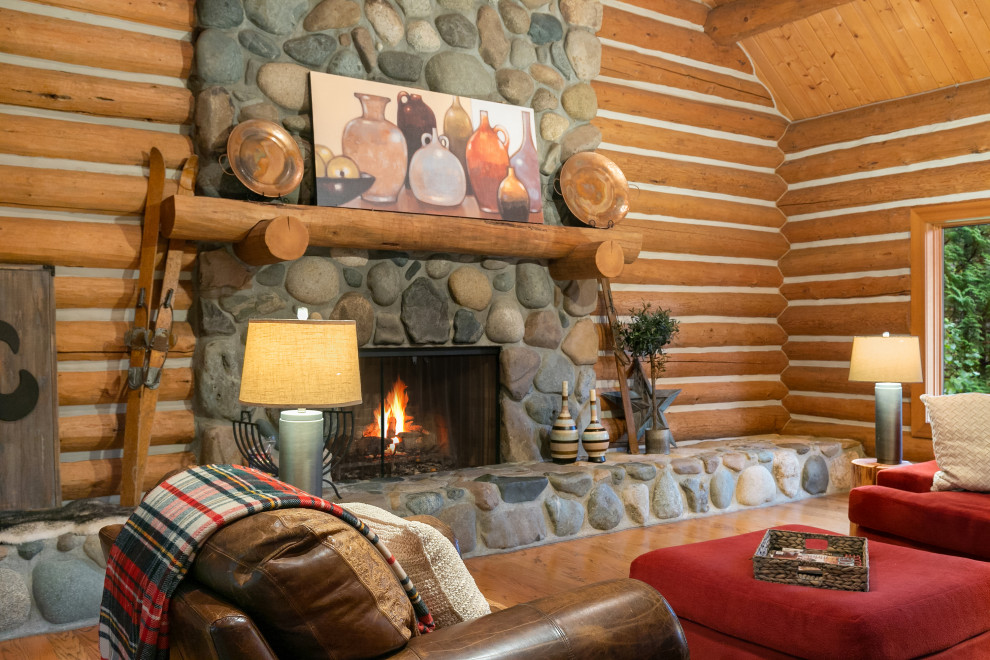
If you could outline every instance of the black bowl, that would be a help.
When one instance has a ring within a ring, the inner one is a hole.
[[[367,191],[375,182],[375,177],[363,172],[359,178],[343,178],[317,177],[318,203],[325,206],[339,206],[352,200]]]

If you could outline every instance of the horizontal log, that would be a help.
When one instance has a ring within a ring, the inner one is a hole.
[[[128,352],[124,342],[125,333],[133,327],[131,323],[123,321],[56,321],[56,348],[59,361],[77,360],[115,359]],[[169,355],[175,357],[186,357],[191,356],[195,347],[195,338],[189,322],[176,322],[172,329],[177,341],[169,351]]]
[[[135,22],[153,25],[179,30],[191,31],[195,25],[195,0],[157,0],[150,2],[139,0],[37,0],[44,4],[72,9],[83,12],[109,16]]]
[[[138,73],[187,78],[191,70],[193,57],[193,46],[191,42],[155,36],[132,31],[87,24],[80,22],[0,8],[0,25],[4,26],[4,38],[0,40],[0,50],[17,55],[87,66]]]
[[[123,448],[125,414],[99,414],[81,416],[59,417],[59,436],[61,452],[90,451],[99,451]],[[195,434],[195,421],[193,412],[188,410],[156,411],[153,427],[151,444],[155,446],[191,443]]]
[[[816,422],[792,419],[784,426],[783,433],[824,437],[848,438],[859,441],[863,446],[868,456],[875,456],[875,432],[872,426],[866,427],[824,422]],[[903,459],[915,462],[922,462],[934,459],[931,440],[912,437],[908,432],[903,433]]]
[[[878,235],[910,231],[910,210],[906,208],[897,208],[811,219],[794,222],[790,221],[783,226],[782,233],[792,245],[806,242]]]
[[[141,227],[135,225],[22,218],[0,217],[0,261],[11,263],[50,264],[54,266],[134,269],[138,267],[141,233]],[[189,246],[183,253],[183,270],[190,270],[196,258],[195,246]],[[163,255],[158,261],[159,266],[164,260]]]
[[[611,46],[603,46],[602,51],[601,75],[630,80],[642,81],[752,104],[773,107],[773,99],[761,84],[698,67],[672,61],[661,56],[654,56]]]
[[[781,286],[781,294],[789,300],[812,299],[829,299],[858,298],[893,295],[910,295],[911,289],[910,274],[896,276],[874,277],[860,277],[848,279],[794,283],[786,283]]]
[[[702,255],[754,258],[761,259],[778,259],[789,250],[788,242],[778,232],[759,231],[743,228],[736,228],[633,218],[623,220],[623,229],[637,231],[643,235],[643,250]]]
[[[674,403],[679,406],[685,405],[738,402],[743,401],[771,401],[780,400],[787,395],[787,388],[779,381],[750,380],[733,382],[715,381],[700,383],[686,383],[668,387],[681,390]],[[606,399],[602,399],[602,410],[614,415],[622,416],[621,405],[614,406]]]
[[[447,252],[493,256],[520,256],[541,259],[554,259],[566,256],[578,245],[606,240],[616,241],[622,248],[626,263],[632,262],[639,254],[642,237],[638,233],[617,229],[608,230],[486,220],[354,209],[262,204],[204,197],[172,196],[162,202],[162,233],[173,239],[235,242],[240,240],[260,221],[287,214],[297,217],[309,230],[311,246],[369,249]]]
[[[788,188],[778,175],[723,166],[696,163],[645,155],[629,154],[607,149],[598,149],[599,153],[612,160],[623,172],[630,182],[666,186],[772,201],[777,200]]]
[[[851,355],[852,340],[848,341],[789,341],[784,344],[783,349],[790,361],[832,361],[849,362]]]
[[[792,391],[817,392],[826,392],[844,394],[859,394],[872,395],[874,391],[874,383],[854,382],[848,380],[849,367],[820,367],[788,366],[781,375],[782,382]]]
[[[120,493],[122,468],[120,459],[96,459],[88,461],[66,462],[60,463],[61,494],[63,500],[70,500],[109,496]],[[147,465],[142,490],[150,490],[169,472],[190,467],[196,464],[196,457],[193,453],[184,452],[148,456]]]
[[[147,179],[142,176],[121,175],[67,170],[0,165],[0,204],[55,210],[83,211],[110,214],[140,215],[143,211],[147,192]],[[166,181],[165,190],[168,195],[174,194],[177,188],[176,181]]]
[[[874,423],[875,417],[875,402],[871,399],[850,399],[834,397],[818,397],[806,395],[791,395],[784,398],[783,404],[791,415],[803,415]],[[902,404],[902,419],[910,420],[910,404]]]
[[[780,141],[779,146],[786,153],[792,153],[820,146],[885,134],[901,130],[961,119],[986,113],[986,101],[990,93],[990,78],[975,81],[889,101],[856,108],[790,124]]]
[[[281,261],[293,261],[303,256],[308,246],[309,237],[308,230],[298,219],[292,216],[281,216],[270,220],[264,220],[255,225],[242,240],[235,244],[233,250],[236,256],[245,263],[252,266],[259,266],[277,263]]]
[[[634,189],[630,202],[630,211],[637,213],[664,215],[688,219],[698,219],[764,227],[781,227],[788,219],[775,207],[705,198],[701,196],[676,194]]]
[[[83,161],[135,165],[145,165],[148,161],[149,147],[154,144],[162,153],[167,167],[178,168],[193,152],[192,140],[187,136],[147,130],[0,113],[0,152],[32,157],[63,158]]]
[[[830,152],[816,154],[786,162],[777,169],[777,173],[788,183],[793,183],[850,174],[873,171],[886,168],[973,154],[983,153],[990,150],[990,121],[977,124],[924,134],[887,140]]]
[[[777,319],[788,335],[836,335],[841,336],[864,335],[878,335],[886,331],[896,334],[908,334],[910,326],[910,302],[897,302],[873,303],[797,306],[788,307]]]
[[[70,112],[173,124],[191,123],[193,115],[193,96],[187,89],[150,83],[123,81],[109,78],[35,68],[0,63],[0,103]]]
[[[58,405],[93,405],[126,402],[127,392],[127,371],[106,371],[104,372],[62,372],[58,374]],[[179,401],[191,398],[193,389],[193,374],[191,368],[167,368],[162,371],[161,384],[159,388],[159,401]]]
[[[709,11],[704,27],[706,33],[718,44],[726,46],[800,20],[819,13],[836,6],[848,3],[852,0],[734,0],[719,5]]]
[[[693,100],[608,82],[593,81],[592,86],[597,95],[599,106],[615,112],[650,118],[663,117],[665,121],[770,140],[777,140],[786,129],[787,123],[783,117],[701,101]]]
[[[578,246],[567,256],[551,261],[549,265],[549,271],[552,278],[558,280],[613,278],[621,274],[624,264],[624,257],[621,247],[615,241],[603,241],[599,243],[588,243]]]
[[[669,345],[674,348],[693,348],[739,346],[782,346],[786,341],[787,337],[782,328],[775,323],[698,323],[680,322],[678,331]],[[607,326],[599,323],[596,327],[599,333],[599,349],[603,351],[610,350],[611,346],[607,336]]]
[[[705,4],[699,3],[692,0],[633,0],[627,4],[659,13],[669,17],[678,18],[702,27],[707,16],[708,8]]]
[[[56,277],[54,282],[56,309],[86,308],[133,308],[137,301],[137,280],[128,279],[78,277]],[[172,304],[174,310],[188,310],[192,303],[192,281],[184,280],[179,282]],[[160,280],[155,289],[160,289]]]
[[[990,162],[975,162],[868,178],[788,191],[779,199],[778,206],[787,216],[814,213],[863,205],[888,203],[900,200],[939,196],[985,190],[990,176]]]
[[[650,50],[655,49],[677,54],[678,56],[747,73],[752,73],[752,67],[746,54],[737,46],[719,46],[705,33],[674,25],[617,9],[606,5],[603,14],[602,28],[597,33],[600,38],[605,38]]]
[[[702,440],[775,433],[779,432],[789,417],[786,410],[781,404],[756,407],[748,407],[695,411],[678,411],[665,413],[675,440],[681,441]]]
[[[675,130],[643,124],[621,119],[607,118],[598,116],[592,122],[602,133],[603,142],[607,143],[676,154],[707,158],[760,167],[776,168],[783,161],[783,153],[775,147],[767,146],[697,135],[688,131]]]
[[[761,317],[768,318],[776,318],[787,306],[786,298],[776,293],[729,293],[625,291],[613,291],[612,298],[617,314],[626,315],[648,303],[655,307],[669,309],[674,317],[689,316]],[[600,301],[596,314],[604,316],[606,311]]]
[[[905,268],[910,267],[910,241],[906,239],[863,243],[853,243],[792,250],[780,259],[779,266],[784,277],[793,277],[853,272],[864,272]]]
[[[752,375],[779,375],[787,366],[787,358],[781,350],[768,350],[729,352],[682,353],[670,354],[663,377],[674,378]],[[598,380],[618,380],[614,360],[598,360],[595,367]],[[658,382],[660,387],[666,387],[661,378]],[[644,363],[647,374],[649,370],[649,363]]]
[[[774,266],[763,266],[744,264],[731,264],[711,263],[703,261],[680,261],[644,258],[626,266],[621,276],[614,283],[695,286],[729,286],[778,287],[782,281],[779,269]]]

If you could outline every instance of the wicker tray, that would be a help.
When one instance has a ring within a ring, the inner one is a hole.
[[[770,529],[765,534],[753,558],[754,577],[759,580],[837,590],[869,591],[869,571],[867,538]],[[860,558],[861,566],[846,566],[816,562],[809,560],[772,557],[773,553],[788,548],[804,550],[808,539],[819,539],[827,541],[827,550]]]

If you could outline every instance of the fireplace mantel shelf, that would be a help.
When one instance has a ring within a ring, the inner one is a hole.
[[[346,208],[267,204],[208,197],[172,196],[163,201],[161,209],[162,233],[169,238],[236,243],[243,240],[260,223],[284,216],[295,217],[309,231],[309,246],[378,250],[452,253],[497,257],[518,257],[548,260],[558,279],[576,279],[618,275],[601,266],[610,252],[619,272],[623,263],[632,263],[641,251],[642,235],[628,230],[569,227],[468,218]]]

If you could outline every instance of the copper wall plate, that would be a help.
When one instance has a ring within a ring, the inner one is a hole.
[[[560,175],[561,193],[569,209],[580,221],[594,227],[611,227],[623,219],[629,210],[629,194],[627,181],[623,173],[615,163],[603,156],[594,152],[580,152],[570,157],[563,165]]]
[[[300,184],[303,174],[303,162],[299,147],[286,130],[276,123],[259,119],[252,119],[240,123],[232,130],[227,143],[227,156],[232,173],[250,190],[269,197],[279,197],[293,190]]]

